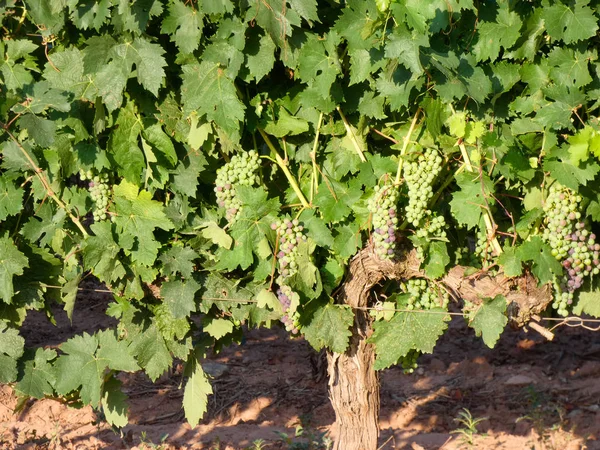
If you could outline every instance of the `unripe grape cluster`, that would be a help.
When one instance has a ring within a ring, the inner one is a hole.
[[[431,199],[433,195],[433,191],[432,187],[435,180],[442,168],[443,159],[435,149],[429,148],[414,161],[406,162],[403,167],[403,175],[408,188],[408,192],[409,202],[406,208],[406,218],[413,226],[418,227],[420,223],[430,212],[428,209],[428,203]]]
[[[417,309],[427,310],[438,307],[447,308],[449,301],[449,294],[443,289],[439,288],[429,281],[425,279],[413,278],[404,283],[401,284],[401,289],[410,295],[410,296],[407,302],[406,308],[410,310]]]
[[[492,246],[488,239],[487,235],[485,230],[478,229],[476,237],[477,238],[475,246],[475,254],[479,259],[485,263],[492,260],[494,255],[494,251]]]
[[[304,228],[297,219],[292,220],[288,219],[284,219],[272,224],[271,227],[274,231],[277,231],[279,241],[278,246],[277,260],[279,264],[279,277],[277,281],[280,285],[285,284],[286,280],[296,274],[298,269],[297,260],[298,251],[297,247],[299,243],[307,239],[303,232]]]
[[[293,294],[295,295],[288,283],[290,278],[294,276],[298,270],[298,244],[307,240],[303,225],[296,219],[292,219],[287,218],[271,224],[271,228],[277,232],[278,244],[278,251],[276,257],[278,263],[279,275],[276,281],[279,286],[277,292],[277,296],[284,312],[281,320],[287,330],[296,335],[300,329],[298,312],[290,308]]]
[[[260,183],[260,178],[258,172],[260,165],[259,156],[257,152],[253,150],[238,155],[234,155],[229,162],[217,170],[217,176],[214,190],[216,194],[218,206],[226,209],[226,217],[229,222],[234,222],[240,214],[242,205],[236,195],[235,186],[253,186]]]
[[[94,203],[93,217],[95,222],[106,220],[108,218],[107,209],[109,204],[111,189],[109,185],[109,178],[107,173],[94,174],[93,170],[86,170],[80,169],[79,175],[82,181],[88,181],[88,187],[90,194],[90,196]]]
[[[550,187],[548,197],[544,205],[546,227],[543,234],[543,238],[551,247],[552,254],[562,265],[565,270],[564,276],[555,282],[555,299],[553,305],[560,315],[566,316],[568,314],[567,307],[572,304],[574,292],[582,286],[585,277],[600,274],[600,244],[596,243],[596,235],[589,230],[589,225],[581,219],[580,205],[583,198],[568,188],[556,183]]]
[[[293,311],[289,311],[291,304],[292,297],[293,293],[292,289],[286,285],[282,285],[277,291],[277,296],[280,303],[284,312],[284,314],[281,319],[281,321],[284,325],[286,330],[296,335],[299,331],[300,326],[299,325],[297,312]]]
[[[415,232],[416,237],[423,239],[431,240],[433,238],[437,238],[446,239],[447,235],[445,230],[446,224],[444,216],[433,215],[432,217],[419,228]],[[416,248],[418,257],[422,262],[425,257],[423,247],[418,245]]]
[[[402,369],[405,374],[412,374],[416,370],[418,366],[417,361],[418,357],[422,354],[421,352],[413,349],[411,349],[407,354],[399,359],[398,364]]]
[[[373,195],[368,201],[368,210],[372,214],[373,230],[374,228],[373,238],[375,253],[382,259],[390,259],[394,256],[396,248],[396,229],[398,225],[397,209],[398,193],[398,187],[391,185],[375,186]]]

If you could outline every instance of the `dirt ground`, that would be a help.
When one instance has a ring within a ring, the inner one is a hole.
[[[551,450],[600,449],[600,334],[582,329],[559,328],[552,343],[533,332],[507,330],[494,350],[489,350],[459,318],[453,318],[449,330],[439,342],[433,355],[422,356],[418,371],[406,376],[398,367],[381,372],[381,449],[438,449]],[[204,449],[217,450],[266,449],[326,449],[328,441],[335,436],[335,417],[327,396],[327,380],[315,375],[313,351],[303,339],[290,339],[282,330],[257,330],[249,332],[243,344],[230,347],[205,362],[205,367],[213,376],[214,395],[209,398],[209,412],[200,425],[193,429],[185,422],[182,411],[181,368],[177,366],[155,384],[141,374],[122,376],[130,403],[130,424],[122,430],[112,430],[92,408],[72,409],[54,400],[29,401],[20,413],[13,412],[17,402],[10,386],[0,386],[0,449]],[[50,324],[43,313],[31,313],[22,332],[29,346],[54,346],[75,333],[111,326],[111,319],[103,314],[110,297],[95,294],[78,299],[72,327],[62,313],[58,314],[56,327]],[[468,416],[480,420],[477,425],[468,424]]]

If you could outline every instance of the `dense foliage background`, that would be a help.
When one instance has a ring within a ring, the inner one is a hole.
[[[422,262],[418,280],[400,280],[378,285],[372,299],[377,369],[400,363],[410,370],[420,352],[430,352],[446,326],[448,293],[440,281],[454,266],[469,267],[464,276],[492,273],[512,279],[532,273],[540,284],[552,284],[557,312],[600,315],[599,300],[592,283],[599,263],[593,230],[600,218],[598,98],[598,2],[576,1],[465,1],[204,0],[10,0],[1,7],[0,116],[0,382],[13,382],[25,397],[59,396],[103,408],[108,421],[120,427],[126,423],[126,400],[115,373],[142,369],[155,381],[177,358],[187,362],[184,406],[188,420],[195,425],[204,412],[210,384],[199,363],[205,352],[241,338],[241,325],[270,326],[282,319],[291,330],[302,334],[315,347],[345,352],[355,312],[333,301],[350,259],[363,247],[386,245],[382,260],[399,258],[415,249]],[[120,320],[117,329],[74,337],[55,349],[25,349],[19,329],[29,311],[61,302],[71,317],[79,282],[93,274],[116,295],[108,314]],[[490,346],[494,344],[507,322],[507,303],[503,295],[465,306],[468,321]],[[217,175],[219,167],[236,168],[251,150],[261,157],[253,166]],[[279,255],[288,221],[298,235],[287,255]],[[372,220],[386,214],[399,220],[377,224],[375,235],[391,229],[385,240],[371,237]],[[584,236],[581,257],[570,249]],[[228,191],[227,207],[216,187]],[[382,208],[381,195],[394,200]]]

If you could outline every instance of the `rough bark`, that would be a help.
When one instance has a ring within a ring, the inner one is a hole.
[[[355,319],[348,348],[344,354],[328,352],[328,366],[330,398],[336,415],[336,426],[337,438],[333,450],[373,450],[377,449],[379,402],[379,386],[377,374],[374,369],[375,348],[366,341],[372,333],[371,319],[367,310],[361,309],[369,306],[370,292],[374,285],[385,279],[408,279],[416,277],[426,277],[414,250],[406,253],[397,261],[381,261],[368,246],[360,251],[351,261],[346,279],[335,294],[336,300],[355,308]],[[524,326],[535,315],[543,311],[553,299],[549,285],[538,287],[535,278],[528,274],[515,278],[506,277],[502,272],[492,275],[484,271],[465,276],[466,267],[456,266],[439,282],[457,299],[462,299],[476,304],[487,298],[503,295],[507,299],[509,320],[513,326]]]

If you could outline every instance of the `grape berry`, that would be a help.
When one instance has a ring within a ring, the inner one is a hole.
[[[93,217],[95,222],[106,220],[108,216],[107,211],[110,198],[110,191],[108,174],[102,173],[95,175],[92,170],[85,171],[81,168],[79,174],[82,181],[89,181],[88,186],[90,196],[94,203],[95,207],[93,213]]]

